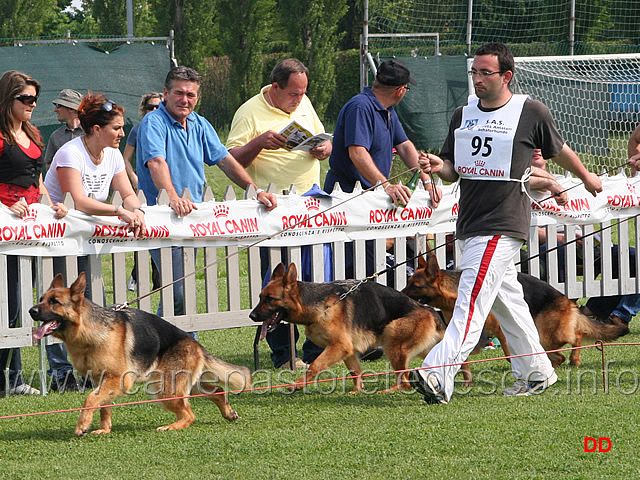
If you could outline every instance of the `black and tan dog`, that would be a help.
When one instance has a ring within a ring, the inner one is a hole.
[[[562,348],[566,343],[578,348],[584,339],[611,341],[630,332],[628,326],[622,323],[614,325],[601,323],[591,319],[580,313],[579,309],[575,303],[545,282],[528,274],[518,273],[518,280],[523,288],[525,298],[539,333],[541,345],[548,351]],[[440,270],[436,257],[431,255],[426,262],[421,255],[418,259],[418,267],[402,293],[440,309],[448,322],[451,318],[457,297],[460,271]],[[511,355],[497,319],[491,312],[483,328],[498,337],[506,355]],[[560,365],[566,360],[561,352],[549,352],[548,356],[554,368]],[[574,349],[570,355],[570,365],[580,365],[580,349]]]
[[[238,390],[251,386],[251,378],[249,369],[227,363],[213,356],[187,333],[159,317],[143,311],[129,308],[118,311],[98,306],[84,297],[86,275],[82,272],[70,288],[65,288],[60,273],[56,276],[38,304],[29,309],[33,319],[44,323],[33,333],[36,340],[50,334],[64,341],[75,368],[83,375],[100,376],[96,389],[85,400],[84,407],[95,407],[111,404],[114,399],[130,391],[135,383],[145,382],[146,391],[159,398],[183,397],[192,393],[211,393],[223,391],[216,383],[226,384]],[[160,402],[162,406],[176,415],[176,421],[169,425],[158,427],[158,430],[176,430],[188,427],[195,419],[188,399],[181,398]],[[205,397],[217,405],[225,419],[233,421],[239,418],[223,393]],[[76,436],[83,436],[89,431],[95,409],[82,410],[75,432]],[[100,408],[100,428],[91,433],[102,434],[111,432],[111,408]]]
[[[328,283],[316,283],[297,281],[297,268],[292,262],[285,273],[284,264],[280,263],[274,270],[270,281],[261,292],[259,304],[251,311],[250,318],[256,322],[263,322],[263,337],[282,321],[304,325],[307,337],[325,349],[296,382],[300,383],[311,381],[321,372],[342,360],[355,377],[354,382],[355,391],[363,391],[360,365],[358,355],[372,346],[383,346],[385,355],[395,371],[407,370],[409,361],[417,355],[425,356],[428,352],[442,337],[445,327],[439,316],[431,309],[423,306],[392,288],[373,282],[365,282],[361,284],[354,280],[336,281]],[[396,374],[396,385],[389,390],[410,389],[406,372]]]

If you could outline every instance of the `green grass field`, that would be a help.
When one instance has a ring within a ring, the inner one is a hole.
[[[230,395],[230,402],[243,418],[232,424],[223,419],[214,405],[202,399],[192,400],[197,422],[180,432],[155,432],[155,427],[174,421],[172,415],[154,403],[113,408],[113,431],[110,435],[75,438],[73,433],[79,412],[53,414],[0,420],[0,461],[2,478],[21,479],[39,478],[72,479],[88,478],[193,479],[211,478],[382,479],[416,479],[429,478],[546,479],[637,478],[640,468],[638,458],[638,346],[607,347],[609,394],[602,393],[601,354],[593,348],[582,352],[583,364],[579,367],[562,366],[557,370],[559,382],[542,395],[512,399],[499,394],[503,376],[505,385],[510,385],[509,365],[503,360],[472,365],[477,384],[469,391],[462,387],[448,406],[426,405],[417,393],[373,394],[391,380],[385,376],[367,379],[367,394],[350,394],[351,381],[339,381],[308,387],[309,392],[286,393],[282,389]],[[212,353],[232,362],[252,367],[251,348],[254,328],[201,333],[201,341]],[[0,416],[81,407],[85,393],[51,394],[46,397],[8,397],[0,400]],[[261,365],[268,368],[254,375],[258,386],[278,385],[294,377],[269,368],[268,346],[261,344]],[[610,452],[584,453],[584,437],[608,437],[612,444]],[[390,370],[385,360],[363,363],[365,370],[382,373]],[[37,361],[34,349],[23,349],[25,370],[34,369]],[[640,342],[640,335],[635,323],[625,341]],[[122,402],[148,399],[142,393],[118,399]],[[345,366],[334,366],[333,373],[337,378],[347,374]],[[500,348],[470,359],[501,356]],[[415,359],[410,366],[419,368],[421,359]],[[93,427],[99,425],[97,412]]]
[[[192,401],[197,422],[180,432],[156,432],[155,427],[172,422],[174,417],[155,403],[113,408],[114,429],[110,435],[76,438],[73,433],[79,412],[59,413],[0,420],[0,478],[19,479],[139,478],[144,479],[268,479],[282,477],[298,479],[547,479],[636,478],[640,473],[638,430],[639,389],[638,346],[606,347],[609,393],[603,393],[601,353],[595,349],[583,350],[581,367],[562,366],[557,370],[559,382],[542,395],[524,398],[504,398],[499,391],[512,383],[508,362],[502,360],[472,365],[477,384],[470,390],[461,386],[448,406],[426,405],[416,393],[377,394],[391,379],[388,375],[367,379],[367,394],[350,394],[352,381],[329,382],[292,395],[280,389],[230,395],[230,402],[243,418],[232,424],[223,419],[214,405],[200,398]],[[215,355],[233,363],[253,368],[252,347],[254,328],[199,333],[201,342]],[[0,398],[0,416],[80,408],[86,393],[51,394],[46,396]],[[280,385],[296,378],[271,368],[268,345],[261,343],[261,371],[254,376],[257,386]],[[611,451],[584,453],[584,437],[608,437],[612,443]],[[208,180],[218,201],[228,183],[218,168],[207,168]],[[38,368],[37,349],[23,348],[23,366],[28,376]],[[384,359],[362,365],[371,372],[387,372],[390,368]],[[640,328],[634,320],[625,342],[640,342]],[[148,399],[141,393],[117,399],[124,402]],[[345,366],[335,366],[332,371],[337,378],[347,375]],[[470,359],[489,358],[503,354],[499,349]],[[410,367],[420,367],[420,359],[414,359]],[[99,424],[96,412],[94,428]]]

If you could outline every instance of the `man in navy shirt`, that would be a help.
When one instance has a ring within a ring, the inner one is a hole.
[[[387,183],[391,169],[394,148],[408,168],[418,167],[418,152],[407,136],[394,109],[399,103],[410,88],[409,84],[417,85],[405,65],[395,60],[387,60],[380,65],[372,87],[365,87],[364,91],[348,101],[340,112],[335,129],[329,170],[326,177],[324,191],[331,191],[335,183],[339,183],[343,191],[351,192],[356,181],[360,181],[364,188],[369,188],[379,181],[383,182],[385,191],[397,206],[399,202],[406,205],[412,193],[406,186]],[[422,174],[422,179],[428,189],[432,188],[427,175]]]
[[[418,152],[407,136],[394,109],[404,97],[409,88],[409,84],[417,85],[406,66],[395,60],[388,60],[379,65],[373,87],[365,87],[364,91],[349,100],[342,109],[338,117],[333,140],[333,148],[330,158],[330,169],[327,173],[324,186],[324,191],[331,192],[337,182],[343,191],[352,192],[356,181],[360,181],[364,188],[368,188],[380,181],[395,205],[406,205],[411,195],[411,190],[406,186],[387,182],[391,170],[394,148],[408,168],[418,167]],[[367,241],[367,275],[371,275],[374,270],[373,242]],[[426,188],[431,194],[432,204],[436,208],[438,195],[432,195],[434,187],[426,174],[422,173],[421,178]],[[352,248],[347,248],[345,253],[347,276],[352,277]]]

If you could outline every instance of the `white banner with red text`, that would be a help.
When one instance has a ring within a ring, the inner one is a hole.
[[[59,221],[48,206],[37,204],[31,205],[29,215],[20,219],[6,208],[0,208],[0,254],[50,256],[113,253],[172,246],[203,247],[246,246],[262,240],[260,246],[291,246],[350,240],[410,236],[415,234],[454,232],[458,210],[458,196],[454,185],[442,186],[443,198],[437,209],[432,207],[427,193],[421,188],[416,191],[406,206],[395,208],[381,188],[364,193],[334,192],[332,197],[278,196],[278,207],[269,213],[255,200],[201,203],[189,216],[179,217],[167,206],[145,207],[148,234],[142,239],[135,239],[118,218],[92,216],[73,210]],[[622,175],[603,179],[603,192],[594,197],[586,191],[578,179],[561,177],[559,181],[564,188],[569,189],[569,204],[560,208],[545,192],[532,195],[541,203],[532,205],[532,225],[567,224],[593,224],[640,214],[640,177],[628,178]]]

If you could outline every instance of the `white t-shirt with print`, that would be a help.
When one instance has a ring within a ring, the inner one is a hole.
[[[74,168],[80,172],[85,195],[94,194],[96,199],[102,202],[107,200],[112,179],[118,173],[125,170],[124,160],[120,150],[113,148],[105,148],[102,162],[98,166],[92,161],[82,141],[82,136],[65,143],[56,153],[44,182],[54,203],[62,201],[64,193],[61,188],[56,168],[63,167]]]

